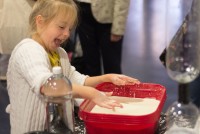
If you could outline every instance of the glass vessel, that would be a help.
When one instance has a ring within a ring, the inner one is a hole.
[[[179,87],[178,100],[173,103],[168,109],[166,113],[167,117],[166,116],[167,124],[167,134],[198,134],[199,132],[199,125],[198,121],[199,115],[199,111],[197,107],[192,103],[189,101],[188,88],[188,84],[179,84]]]
[[[62,74],[62,70],[61,67],[54,67],[53,70],[53,74],[46,82],[44,88],[44,99],[46,102],[46,122],[47,132],[51,133],[60,134],[72,134],[74,131],[73,105],[72,94],[72,86],[70,81]]]
[[[167,134],[199,134],[199,125],[198,121],[199,115],[199,110],[194,104],[190,102],[189,97],[189,91],[188,84],[199,76],[199,71],[200,57],[199,59],[200,50],[199,52],[200,47],[199,42],[200,44],[200,37],[199,22],[200,24],[199,17],[199,0],[194,0],[189,11],[186,15],[184,20],[182,24],[169,44],[166,50],[166,66],[168,74],[173,80],[179,82],[178,93],[178,100],[171,105],[168,109],[166,113],[167,117]]]

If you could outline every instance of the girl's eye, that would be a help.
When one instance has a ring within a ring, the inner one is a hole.
[[[72,28],[69,28],[70,33],[72,30]]]
[[[58,26],[62,29],[64,29],[66,27],[60,26]]]

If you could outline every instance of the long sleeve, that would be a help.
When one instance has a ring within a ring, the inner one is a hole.
[[[64,49],[60,48],[58,50],[61,60],[60,58],[61,62],[61,67],[62,65],[64,75],[69,78],[72,83],[75,83],[80,85],[84,85],[85,80],[88,76],[82,74],[77,71],[76,70],[74,66],[71,66],[70,62],[69,61],[68,56]]]
[[[115,0],[114,6],[113,19],[111,32],[114,34],[119,35],[124,35],[126,26],[126,23],[128,15],[129,6],[130,0]]]
[[[52,75],[49,68],[50,66],[48,62],[48,57],[43,47],[38,44],[30,39],[25,39],[16,46],[11,55],[8,68],[7,77],[7,86],[10,102],[10,116],[11,130],[11,134],[22,134],[26,132],[37,130],[43,130],[45,122],[45,104],[44,100],[40,96],[39,92],[41,85],[43,85],[47,78]]]
[[[122,35],[125,33],[126,23],[128,15],[129,6],[130,0],[91,0],[91,6],[93,15],[95,19],[99,22],[103,24],[106,23],[111,23],[112,25],[111,33],[118,35]]]

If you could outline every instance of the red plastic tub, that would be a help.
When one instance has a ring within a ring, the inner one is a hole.
[[[119,115],[90,113],[92,112],[90,112],[95,105],[94,103],[88,100],[85,100],[80,106],[79,114],[80,118],[84,121],[86,129],[87,134],[154,134],[156,130],[161,111],[162,111],[163,106],[166,99],[166,89],[162,85],[150,83],[142,83],[138,85],[134,85],[118,86],[114,85],[111,83],[103,83],[99,85],[98,84],[97,89],[105,92],[109,92],[113,91],[113,96],[133,97],[140,98],[155,98],[161,102],[156,110],[156,111],[150,114],[142,116]]]

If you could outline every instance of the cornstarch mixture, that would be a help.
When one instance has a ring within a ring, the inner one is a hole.
[[[124,115],[132,115],[136,116],[139,115],[143,115],[150,114],[156,111],[160,102],[160,101],[153,98],[132,98],[126,97],[112,96],[109,98],[116,100],[122,104],[124,108],[116,107],[113,109],[102,108],[102,107],[95,105],[93,109],[92,108],[91,113],[111,114]]]

